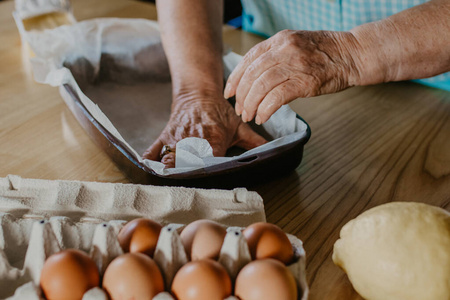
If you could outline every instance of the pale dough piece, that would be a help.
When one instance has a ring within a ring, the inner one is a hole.
[[[364,298],[370,300],[450,300],[450,213],[444,209],[420,203],[394,202],[376,207],[365,212],[345,225],[340,232],[340,239],[334,244],[333,261],[346,272],[356,291]]]

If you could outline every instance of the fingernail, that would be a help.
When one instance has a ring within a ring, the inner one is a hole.
[[[227,99],[231,97],[231,86],[227,81],[227,83],[225,87],[224,94],[224,98]]]
[[[241,111],[242,109],[239,103],[236,102],[235,105],[235,111],[238,116],[242,115],[241,114]]]
[[[239,104],[238,105],[238,110],[237,111],[239,115],[242,115],[243,111],[243,107]]]
[[[261,119],[259,115],[257,115],[255,119],[255,123],[258,125],[261,125]]]
[[[244,110],[242,114],[242,118],[243,122],[248,122],[248,115],[246,111]]]

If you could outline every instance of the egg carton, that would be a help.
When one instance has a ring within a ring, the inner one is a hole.
[[[19,176],[9,175],[4,178],[0,178],[0,212],[11,213],[15,218],[27,217],[48,218],[54,216],[65,216],[76,222],[98,222],[113,220],[130,220],[140,217],[147,217],[163,225],[171,223],[187,224],[199,219],[210,219],[227,226],[238,226],[243,227],[256,222],[265,221],[264,205],[261,196],[244,188],[238,188],[231,190],[207,189],[126,184],[56,180],[24,179]]]
[[[102,276],[112,260],[123,253],[117,238],[118,233],[126,222],[119,220],[96,223],[86,220],[74,223],[68,217],[52,217],[48,219],[36,220],[36,216],[16,219],[10,214],[3,212],[0,216],[1,228],[0,237],[9,242],[3,244],[0,251],[0,290],[2,299],[5,295],[14,294],[7,300],[31,299],[42,300],[42,293],[39,287],[40,276],[45,260],[53,254],[68,248],[76,248],[87,252],[97,265]],[[163,227],[160,234],[153,258],[158,265],[163,275],[166,291],[170,291],[170,286],[177,271],[188,262],[188,257],[182,244],[179,233],[185,225],[179,224],[170,224]],[[242,233],[242,227],[228,227],[218,261],[224,266],[233,281],[243,266],[251,261],[249,250],[245,239]],[[305,276],[305,255],[301,241],[294,236],[288,235],[294,249],[295,262],[287,266],[296,279],[301,295],[298,299],[306,300],[308,296],[308,289]],[[23,239],[23,233],[30,230],[30,236],[24,260],[20,260],[20,250],[15,252],[11,245],[19,245]],[[108,299],[106,294],[101,288],[94,288],[85,293],[82,300],[99,300]],[[169,292],[162,292],[153,298],[153,300],[175,300]],[[226,300],[239,300],[235,296],[230,296]]]
[[[210,190],[175,187],[143,186],[142,185],[29,179],[11,175],[0,180],[0,299],[18,300],[23,299],[43,299],[39,286],[40,274],[45,260],[51,255],[63,249],[73,248],[82,250],[89,254],[95,262],[102,275],[111,260],[123,253],[117,239],[117,234],[126,222],[137,217],[144,217],[152,219],[164,225],[160,235],[154,257],[162,272],[167,292],[178,269],[188,261],[186,253],[180,239],[179,234],[185,225],[197,219],[212,219],[227,227],[227,232],[220,255],[219,261],[226,269],[233,281],[241,268],[251,260],[247,244],[241,230],[252,223],[265,221],[265,216],[262,198],[255,192],[250,192],[245,189],[225,190]],[[295,278],[302,293],[299,299],[306,300],[308,296],[308,289],[305,276],[305,254],[301,241],[294,236],[288,235],[293,246],[296,259],[294,263],[288,266]],[[95,287],[84,295],[84,300],[108,299],[104,291]],[[164,292],[156,296],[153,300],[172,300],[170,293]],[[238,299],[230,296],[227,300]]]

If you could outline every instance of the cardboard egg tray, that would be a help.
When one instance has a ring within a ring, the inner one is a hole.
[[[15,176],[0,179],[0,299],[42,299],[42,294],[39,287],[40,275],[45,260],[51,255],[63,249],[73,248],[83,250],[91,256],[102,274],[113,259],[123,253],[117,239],[117,234],[127,221],[139,217],[147,217],[164,225],[160,235],[154,257],[165,279],[166,291],[170,290],[170,286],[177,270],[189,260],[180,239],[179,234],[185,225],[197,219],[208,218],[227,226],[227,233],[220,254],[219,261],[227,270],[233,281],[241,268],[251,260],[247,244],[242,234],[242,228],[256,222],[265,221],[263,202],[258,194],[245,189],[223,190],[209,190],[175,187],[164,187],[106,183],[25,179]],[[305,255],[301,241],[294,236],[288,235],[295,251],[296,262],[288,266],[297,281],[302,300],[306,300],[308,295],[305,274]],[[108,299],[104,291],[95,287],[84,295],[83,300]],[[157,295],[153,300],[170,300],[174,299],[169,292],[164,292]],[[226,300],[238,299],[232,296]]]

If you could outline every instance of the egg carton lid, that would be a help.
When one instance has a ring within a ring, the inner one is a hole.
[[[236,226],[245,227],[253,223],[265,221],[265,215],[263,201],[260,195],[244,188],[236,188],[232,190],[205,189],[193,188],[156,186],[129,184],[55,180],[25,179],[15,175],[9,175],[4,178],[0,178],[0,212],[12,214],[16,218],[28,217],[45,218],[56,216],[68,217],[74,222],[91,220],[97,222],[113,220],[123,220],[127,221],[139,217],[146,217],[154,220],[164,225],[171,223],[187,224],[198,219],[208,219],[216,221],[226,226]]]

